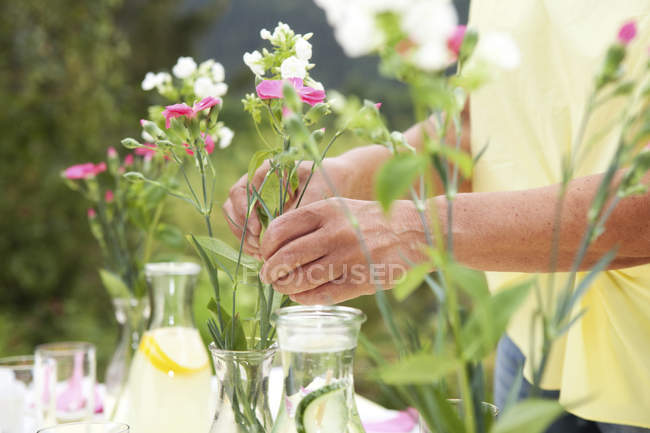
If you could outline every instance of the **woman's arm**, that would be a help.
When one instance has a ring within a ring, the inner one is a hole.
[[[553,186],[518,191],[459,194],[453,203],[453,224],[452,231],[454,251],[457,260],[469,267],[489,271],[550,272],[552,242],[559,186]],[[580,269],[592,267],[607,251],[617,247],[617,256],[608,268],[613,269],[650,263],[650,193],[621,200],[607,221],[605,231],[589,248]],[[565,271],[571,268],[587,226],[587,214],[603,175],[593,175],[572,180],[568,187],[560,221],[561,228],[556,271]],[[440,215],[445,215],[448,204],[443,197],[432,199]],[[446,218],[439,218],[441,224],[446,234]],[[650,175],[646,175],[644,182],[650,185]]]

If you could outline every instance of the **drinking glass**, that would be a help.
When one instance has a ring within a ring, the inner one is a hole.
[[[40,345],[36,347],[34,372],[35,378],[35,395],[37,422],[40,427],[71,422],[90,421],[94,413],[95,401],[96,358],[94,345],[84,342],[63,342]]]
[[[34,356],[13,356],[15,357],[0,358],[0,431],[4,433],[21,433],[29,431],[34,431],[35,424],[33,407],[33,402],[31,398],[31,393],[33,386],[33,372]]]
[[[128,433],[130,430],[128,425],[119,423],[107,422],[93,422],[89,423],[71,423],[54,426],[41,429],[36,433]]]

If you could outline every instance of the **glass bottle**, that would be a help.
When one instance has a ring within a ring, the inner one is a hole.
[[[275,345],[263,350],[240,351],[220,350],[213,342],[210,347],[217,379],[217,393],[215,414],[210,433],[265,433],[269,431],[272,425],[272,418],[268,403],[268,390],[270,369],[277,346]]]
[[[116,403],[126,389],[129,370],[135,353],[138,348],[142,334],[143,334],[150,316],[150,299],[146,297],[141,299],[133,298],[116,298],[112,300],[116,319],[119,326],[119,336],[118,343],[109,363],[105,374],[106,396],[104,403],[104,411],[109,418],[113,417]]]
[[[317,433],[321,432],[358,433],[364,432],[357,410],[354,397],[353,374],[353,358],[361,325],[365,320],[365,314],[358,309],[336,306],[294,306],[280,309],[274,314],[284,375],[284,389],[281,404],[272,432],[277,433]]]
[[[145,276],[152,292],[152,316],[150,325],[142,337],[131,367],[125,399],[120,399],[118,413],[113,420],[129,424],[133,430],[142,433],[208,432],[210,425],[211,370],[207,351],[195,326],[192,311],[193,293],[201,267],[194,263],[150,263],[145,266]]]

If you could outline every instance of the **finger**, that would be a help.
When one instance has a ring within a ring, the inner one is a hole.
[[[300,304],[309,305],[329,305],[338,303],[364,295],[369,294],[367,288],[354,283],[347,279],[343,279],[326,283],[318,287],[308,291],[290,295],[290,299]]]
[[[314,207],[310,206],[285,213],[272,221],[269,225],[262,240],[261,252],[263,257],[267,260],[283,246],[296,239],[312,232],[320,228],[321,218]]]
[[[256,212],[252,210],[246,222],[246,216],[249,206],[249,202],[253,197],[251,192],[247,193],[248,180],[246,174],[231,188],[228,199],[231,203],[230,212],[226,214],[228,216],[238,225],[242,227],[246,224],[247,232],[254,236],[259,236],[261,226],[258,219]]]
[[[235,213],[231,199],[227,199],[222,208],[225,216],[230,229],[236,237],[241,238],[243,231],[243,225],[240,225],[237,220],[233,216]]]
[[[267,284],[272,283],[286,276],[294,271],[299,271],[302,266],[309,264],[326,255],[329,251],[327,243],[322,240],[323,234],[321,231],[315,231],[300,237],[284,245],[273,254],[265,263],[261,270],[260,275],[261,281]]]
[[[311,290],[329,282],[338,280],[345,277],[347,269],[347,265],[343,263],[332,263],[332,257],[327,255],[299,268],[295,269],[287,275],[277,279],[273,283],[273,287],[279,292],[284,294],[291,295]]]
[[[232,207],[232,203],[229,199],[223,204],[223,209],[226,216],[226,220],[228,224],[230,229],[236,237],[241,240],[243,233],[243,226],[239,225],[228,216],[233,213]],[[243,246],[243,250],[248,254],[260,259],[259,242],[259,237],[251,235],[247,229],[247,234]]]

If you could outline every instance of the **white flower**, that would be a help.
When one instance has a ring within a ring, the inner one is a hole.
[[[141,86],[144,91],[148,91],[153,89],[157,85],[156,74],[152,72],[147,72],[143,81],[142,82]]]
[[[304,79],[306,75],[306,70],[308,62],[300,59],[295,56],[291,56],[283,61],[280,68],[281,72],[282,79],[293,78],[297,78]]]
[[[305,80],[304,85],[312,88],[318,90],[324,90],[324,87],[322,83],[314,80],[310,77],[309,77]]]
[[[295,42],[295,52],[297,58],[304,61],[308,61],[312,56],[312,45],[308,41],[301,37]]]
[[[356,0],[365,8],[369,11],[375,14],[388,11],[402,13],[407,11],[411,6],[414,2],[414,0]]]
[[[481,34],[475,50],[471,59],[478,61],[483,61],[503,69],[514,69],[520,64],[520,53],[516,44],[509,34],[497,32],[491,32],[489,33]]]
[[[379,47],[383,42],[383,36],[381,32],[375,25],[375,17],[366,10],[355,4],[351,4],[345,11],[345,17],[335,26],[335,37],[348,57],[358,57],[370,53]]]
[[[212,65],[211,69],[212,79],[216,82],[223,82],[225,79],[225,69],[221,63],[220,62],[216,62]]]
[[[349,0],[314,0],[317,5],[325,11],[327,17],[328,23],[332,26],[336,27],[343,20],[346,15],[346,9],[349,3]]]
[[[173,74],[177,77],[183,79],[187,78],[193,73],[194,73],[197,68],[197,64],[192,57],[179,57],[176,64],[172,69]]]
[[[407,9],[402,20],[402,28],[410,37],[415,42],[421,44],[425,44],[442,40],[445,42],[455,29],[457,25],[457,15],[453,4],[448,0],[417,0],[411,7]]]
[[[270,31],[264,28],[260,30],[260,35],[261,39],[268,40],[272,39],[272,35]]]
[[[432,41],[432,42],[424,44],[416,48],[416,49],[412,56],[413,63],[420,68],[427,71],[437,71],[443,69],[449,65],[453,60],[445,43],[440,43],[440,41]]]
[[[145,76],[144,80],[143,80],[141,85],[142,89],[146,91],[151,90],[154,88],[160,88],[164,84],[171,82],[171,76],[167,73],[162,72],[158,73],[148,72]]]
[[[288,39],[294,37],[294,33],[292,29],[286,24],[280,21],[277,25],[270,39],[271,43],[277,44],[281,43],[284,39]]]
[[[262,59],[262,55],[259,51],[255,50],[254,52],[250,53],[246,52],[243,57],[244,62],[251,70],[254,74],[259,76],[263,76],[265,72],[264,66],[263,66],[261,61]]]
[[[222,149],[227,148],[231,143],[234,136],[234,133],[230,128],[223,126],[219,129],[218,136],[219,140],[218,145],[219,143],[219,148]]]
[[[220,82],[215,84],[210,78],[204,77],[200,77],[196,79],[193,87],[195,95],[200,98],[213,97],[218,97],[222,96],[227,92],[228,86],[224,83]]]

